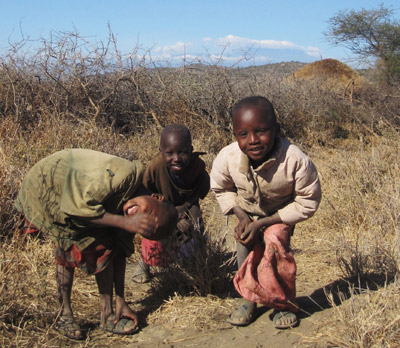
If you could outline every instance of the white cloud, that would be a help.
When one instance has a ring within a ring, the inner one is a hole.
[[[202,61],[210,63],[227,64],[233,64],[239,62],[248,62],[247,65],[256,64],[265,64],[273,62],[288,61],[292,61],[296,60],[305,62],[312,61],[317,57],[321,56],[321,51],[318,47],[310,46],[305,47],[286,40],[258,40],[232,35],[219,38],[204,37],[200,42],[184,42],[180,41],[172,45],[156,46],[152,51],[152,58],[159,60],[166,59],[170,62],[181,63],[183,59],[187,61]]]
[[[166,54],[166,53],[171,52],[175,52],[179,54],[179,52],[183,52],[187,49],[186,48],[191,46],[191,43],[187,43],[179,41],[173,45],[171,45],[159,46],[154,49],[154,52],[162,52]]]

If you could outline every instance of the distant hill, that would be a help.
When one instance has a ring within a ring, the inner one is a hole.
[[[303,67],[307,63],[295,62],[291,61],[293,62],[287,62],[273,63],[264,65],[256,66],[252,66],[244,68],[240,68],[241,71],[247,71],[251,73],[255,73],[259,72],[264,73],[273,73],[285,76],[285,75],[289,75]]]

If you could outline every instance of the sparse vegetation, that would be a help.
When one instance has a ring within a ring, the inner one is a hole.
[[[336,15],[329,19],[330,28],[326,35],[331,42],[336,45],[343,45],[362,58],[367,60],[374,59],[378,73],[381,82],[390,83],[399,82],[400,78],[400,23],[398,19],[394,18],[394,10],[381,4],[379,7],[373,9],[349,10],[345,10],[339,11]]]
[[[400,98],[398,85],[378,87],[370,83],[355,93],[352,99],[315,81],[301,82],[287,80],[301,65],[293,63],[271,67],[254,67],[246,69],[231,69],[205,64],[167,68],[148,63],[134,51],[128,56],[120,54],[112,34],[107,42],[92,46],[75,33],[56,33],[49,41],[41,40],[35,50],[25,51],[24,41],[14,46],[0,60],[0,241],[0,347],[62,346],[67,342],[52,329],[57,313],[56,288],[51,244],[47,240],[23,238],[17,234],[18,218],[13,203],[25,173],[38,160],[55,151],[69,147],[89,148],[115,154],[128,159],[140,159],[146,164],[158,150],[159,127],[172,122],[184,122],[192,131],[195,150],[208,152],[204,157],[209,170],[217,152],[232,140],[229,115],[232,105],[242,97],[255,94],[267,96],[275,104],[284,134],[293,140],[312,156],[320,173],[324,197],[320,208],[315,217],[296,228],[293,247],[299,252],[299,267],[305,269],[312,276],[324,274],[321,286],[343,279],[350,281],[340,303],[333,299],[334,315],[330,324],[322,327],[314,338],[333,346],[360,347],[399,346],[398,281],[400,222],[400,137]],[[201,254],[192,268],[176,265],[169,271],[160,272],[153,283],[152,294],[144,301],[148,306],[144,319],[152,323],[167,323],[172,310],[180,309],[179,323],[170,321],[168,325],[191,325],[199,330],[213,326],[206,318],[233,299],[229,282],[232,272],[223,242],[223,227],[215,201],[209,196],[202,204],[206,222],[206,233]],[[74,301],[80,302],[78,314],[88,329],[94,329],[100,319],[94,279],[78,272],[73,291]],[[190,299],[197,314],[196,321],[185,309],[185,299]],[[108,338],[91,343],[98,347],[109,345]],[[171,280],[179,283],[179,289],[172,293]],[[387,283],[375,282],[377,276],[385,279]],[[359,284],[357,292],[352,290],[351,284]],[[384,345],[383,336],[390,345]]]

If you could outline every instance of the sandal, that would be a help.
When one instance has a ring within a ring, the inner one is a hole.
[[[142,284],[150,282],[149,266],[145,264],[144,263],[141,259],[138,264],[136,266],[132,277],[131,278],[132,281],[136,283]]]
[[[139,329],[140,328],[136,325],[134,320],[127,318],[121,318],[118,322],[118,323],[114,325],[114,316],[108,320],[105,326],[101,327],[104,331],[114,333],[114,334],[129,335],[136,333]]]
[[[288,311],[275,311],[273,314],[273,318],[272,320],[276,329],[285,329],[294,327],[299,324],[296,314],[293,313]]]
[[[78,340],[82,340],[85,338],[83,333],[79,325],[75,322],[73,318],[62,318],[62,316],[56,324],[56,328],[59,333],[65,336],[70,339]]]
[[[254,305],[242,304],[233,311],[228,317],[226,321],[230,324],[232,325],[239,326],[246,326],[253,322],[256,306]]]

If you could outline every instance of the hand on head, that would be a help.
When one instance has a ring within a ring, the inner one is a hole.
[[[130,220],[129,224],[134,230],[135,233],[139,233],[145,237],[150,237],[154,234],[158,227],[158,217],[152,215],[148,213],[137,213],[133,215],[127,215],[127,218]]]
[[[131,229],[149,239],[155,240],[162,239],[169,235],[172,232],[176,225],[177,219],[177,212],[174,206],[170,203],[166,201],[162,195],[153,194],[149,196],[145,195],[136,197],[126,202],[123,208],[124,215],[131,219],[132,219]]]

